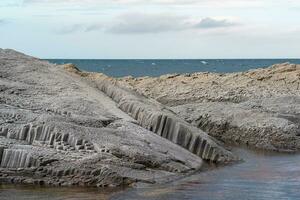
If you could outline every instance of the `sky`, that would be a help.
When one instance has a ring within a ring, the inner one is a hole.
[[[229,58],[300,58],[300,0],[0,0],[0,48],[11,48],[40,58],[117,59],[155,59],[159,58],[168,59],[196,58],[200,59]]]

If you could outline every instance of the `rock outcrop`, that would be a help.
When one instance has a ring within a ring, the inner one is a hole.
[[[170,180],[175,177],[182,176],[201,168],[203,161],[200,157],[138,125],[138,121],[134,119],[127,113],[121,110],[115,101],[98,89],[97,84],[87,80],[83,77],[66,71],[63,66],[54,65],[11,50],[0,50],[0,182],[65,186],[69,185],[92,186],[102,187],[107,186],[127,185],[136,182],[156,183]]]
[[[229,102],[238,103],[253,99],[258,99],[285,96],[300,96],[300,65],[286,63],[274,65],[264,69],[258,69],[237,73],[211,73],[205,72],[201,73],[164,75],[160,77],[144,77],[136,78],[128,77],[119,79],[123,85],[136,90],[140,93],[153,98],[165,105],[174,106],[192,103],[219,102]]]
[[[223,142],[243,144],[263,149],[279,151],[300,151],[300,79],[300,65],[284,64],[242,73],[226,74],[200,73],[180,75],[167,75],[157,78],[130,78],[114,79],[98,73],[83,72],[71,64],[59,66],[10,50],[0,50],[0,182],[63,186],[72,185],[105,187],[109,186],[128,185],[135,182],[158,183],[171,180],[175,177],[186,175],[200,169],[204,162],[226,163],[239,159],[223,146]]]
[[[129,88],[135,90],[139,93],[153,98],[166,105],[173,106],[172,110],[188,122],[201,129],[213,136],[225,142],[244,144],[261,149],[280,151],[288,151],[292,152],[300,150],[300,138],[299,134],[300,126],[300,104],[299,100],[300,96],[300,65],[285,63],[272,66],[268,68],[252,70],[247,72],[226,74],[208,73],[199,73],[179,75],[167,75],[156,78],[147,77],[135,78],[130,77],[119,79],[119,82]]]
[[[284,96],[286,97],[271,98],[255,100],[251,100],[238,104],[227,102],[220,102],[200,103],[183,105],[172,108],[175,111],[193,125],[209,133],[213,136],[223,141],[232,142],[238,144],[243,144],[262,149],[280,151],[294,152],[300,150],[300,96]]]
[[[199,129],[192,126],[180,118],[173,112],[169,109],[161,104],[155,101],[138,94],[135,92],[122,87],[115,80],[100,74],[91,73],[89,76],[85,71],[84,75],[88,80],[92,80],[100,90],[106,94],[116,102],[119,108],[137,121],[139,125],[165,138],[197,155],[206,161],[218,163],[226,163],[237,159],[234,155],[225,149],[215,140]],[[70,67],[67,65],[68,70],[73,72],[77,69],[70,70]],[[80,74],[78,70],[77,74]]]

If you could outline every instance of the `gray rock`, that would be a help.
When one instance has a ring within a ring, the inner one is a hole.
[[[114,100],[120,109],[132,117],[137,120],[138,124],[147,129],[165,138],[199,156],[203,159],[211,162],[224,163],[237,159],[233,154],[225,149],[213,138],[209,136],[204,132],[192,126],[182,119],[175,115],[176,114],[166,107],[154,100],[149,99],[137,93],[126,88],[121,87],[117,82],[106,77],[101,77],[97,76],[94,80],[98,88]]]
[[[300,96],[284,96],[284,97],[257,99],[247,101],[239,104],[227,102],[227,103],[218,102],[190,104],[174,107],[173,110],[195,126],[207,132],[211,135],[221,140],[228,142],[234,142],[238,144],[245,144],[262,149],[281,151],[300,151]]]
[[[97,186],[101,187],[128,184],[138,181],[153,183],[162,182],[178,176],[182,176],[201,168],[203,162],[200,157],[146,129],[146,120],[133,119],[131,114],[120,104],[98,89],[95,82],[86,78],[65,71],[64,67],[48,63],[11,50],[0,50],[0,169],[1,175],[0,182],[9,182],[29,184],[41,184],[57,186],[64,185]],[[214,154],[213,149],[229,157],[230,153],[221,147],[212,139],[199,131],[199,136],[206,138],[212,148],[205,148],[207,158]],[[133,101],[139,101],[137,105],[143,106],[138,97],[134,97]],[[154,104],[149,105],[145,101],[145,108],[152,109]],[[183,123],[186,129],[194,131],[188,124]],[[174,114],[166,114],[177,120]]]
[[[133,89],[146,96],[154,98],[165,105],[174,106],[192,103],[219,102],[229,102],[238,103],[254,99],[259,99],[286,96],[300,96],[300,65],[285,63],[281,64],[277,64],[263,69],[256,69],[245,72],[231,73],[214,73],[202,72],[190,74],[184,74],[176,76],[165,75],[160,77],[146,77],[134,78],[130,77],[118,79],[118,81],[129,88]]]
[[[184,119],[213,136],[225,142],[244,144],[262,149],[281,151],[290,151],[294,152],[299,150],[299,125],[300,107],[299,103],[300,93],[300,65],[287,63],[278,64],[262,69],[256,69],[245,72],[231,73],[211,73],[205,72],[189,74],[175,75],[166,75],[159,77],[143,77],[137,78],[127,77],[118,79],[118,83],[145,96],[154,98],[162,104],[175,107],[172,109]]]

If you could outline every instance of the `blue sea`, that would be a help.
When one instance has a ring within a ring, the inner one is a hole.
[[[61,64],[72,63],[76,65],[80,69],[85,71],[96,72],[100,72],[113,77],[134,76],[132,77],[149,76],[154,77],[166,74],[179,73],[208,72],[217,72],[221,73],[232,72],[239,72],[246,71],[250,69],[261,68],[267,67],[274,64],[289,62],[291,63],[300,64],[300,59],[171,59],[153,59],[149,60],[135,59],[124,60],[118,59],[114,60],[92,59],[46,59],[52,63]]]

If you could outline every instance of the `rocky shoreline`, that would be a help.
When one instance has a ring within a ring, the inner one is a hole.
[[[214,73],[204,73],[165,75],[157,78],[147,77],[136,78],[128,77],[120,79],[123,84],[141,94],[151,97],[164,104],[171,106],[173,111],[190,123],[199,128],[205,131],[210,135],[224,142],[243,144],[264,150],[295,152],[300,151],[300,65],[284,63],[279,64],[263,69],[257,69],[246,72],[222,74]]]
[[[0,183],[13,183],[64,186],[72,185],[105,187],[110,186],[129,185],[141,182],[153,184],[168,181],[180,176],[184,176],[201,169],[205,163],[227,164],[240,159],[224,147],[224,143],[231,141],[268,150],[297,152],[300,148],[299,117],[300,110],[299,85],[300,65],[285,64],[250,72],[224,75],[203,73],[180,75],[168,75],[158,78],[130,78],[114,79],[98,73],[81,72],[73,65],[54,65],[12,50],[0,50]]]

